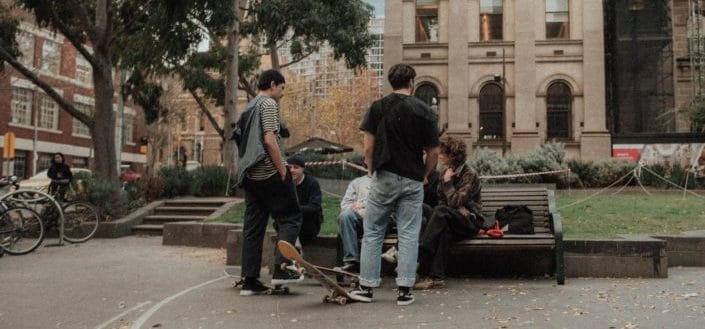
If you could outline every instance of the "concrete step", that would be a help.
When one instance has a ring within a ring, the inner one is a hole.
[[[155,215],[187,215],[206,216],[210,215],[219,209],[219,207],[200,207],[184,206],[180,206],[173,205],[171,206],[161,206],[155,209],[154,212]]]
[[[219,207],[225,204],[227,202],[223,200],[193,199],[178,199],[174,200],[168,200],[164,202],[163,207],[170,207],[174,206],[183,207]]]
[[[144,217],[143,222],[145,224],[158,224],[163,225],[164,223],[171,222],[196,221],[201,221],[205,220],[208,216],[184,215],[149,215]]]
[[[136,225],[132,227],[132,233],[135,235],[142,235],[161,236],[163,233],[163,225],[147,224],[139,224],[141,225]]]

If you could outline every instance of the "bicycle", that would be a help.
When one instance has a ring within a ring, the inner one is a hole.
[[[62,180],[60,181],[52,180],[53,189],[50,184],[49,193],[61,206],[64,218],[63,227],[63,239],[72,243],[80,243],[89,240],[96,232],[98,228],[100,220],[100,216],[96,207],[88,201],[79,200],[65,201],[66,189],[70,189],[72,185],[68,181]],[[58,215],[55,208],[50,206],[45,208],[42,217],[48,227],[52,227],[59,228]]]
[[[0,200],[0,256],[4,251],[11,255],[21,255],[29,253],[33,251],[43,242],[45,233],[44,223],[38,213],[31,208],[19,206],[7,201],[4,198]],[[0,182],[0,187],[11,184],[17,187],[17,178],[13,176],[8,182]]]

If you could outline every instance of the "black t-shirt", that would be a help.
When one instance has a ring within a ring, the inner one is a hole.
[[[425,173],[425,166],[423,160],[423,149],[427,147],[434,147],[439,145],[437,119],[437,115],[424,103],[415,97],[393,93],[373,103],[363,119],[360,129],[375,135],[373,158],[373,168],[388,171],[407,178],[422,181]]]

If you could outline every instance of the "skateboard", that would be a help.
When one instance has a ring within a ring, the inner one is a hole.
[[[274,285],[274,287],[267,290],[264,294],[271,295],[286,295],[290,294],[290,288],[284,285],[280,284],[278,285]],[[225,275],[229,277],[239,279],[241,278],[239,274],[239,269],[233,266],[227,266],[224,271]],[[236,282],[234,287],[238,287],[244,283],[242,279]]]
[[[337,268],[331,268],[315,265],[314,266],[322,272],[328,274],[335,275],[337,283],[340,285],[348,285],[351,287],[355,287],[359,279],[359,275],[355,273],[350,272]],[[345,279],[346,277],[350,279],[348,284]]]
[[[355,301],[346,290],[324,274],[321,270],[304,259],[301,256],[295,247],[286,241],[281,240],[276,244],[282,256],[290,260],[295,261],[301,266],[306,269],[306,273],[323,285],[330,293],[322,297],[323,303],[336,303],[340,305],[345,305],[349,301]]]

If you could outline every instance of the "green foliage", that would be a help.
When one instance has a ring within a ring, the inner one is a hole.
[[[227,190],[228,174],[225,168],[221,166],[203,166],[196,169],[191,172],[193,183],[192,193],[196,196],[224,196]]]
[[[691,124],[691,131],[696,132],[705,132],[705,97],[696,97],[690,105],[685,107],[680,110],[683,112],[690,118]]]
[[[9,9],[4,5],[6,4],[0,2],[0,51],[4,51],[12,58],[17,59],[21,54],[18,49],[18,45],[16,41],[16,34],[19,23],[17,19],[11,16]],[[0,56],[0,72],[2,72],[4,65],[4,56]]]
[[[503,157],[497,152],[487,149],[477,149],[474,153],[471,159],[466,162],[473,168],[482,176],[492,176],[542,172],[560,170],[567,168],[564,162],[565,152],[562,144],[547,143],[542,145],[523,156],[509,155]],[[559,174],[511,178],[485,180],[486,182],[497,183],[554,183],[560,186],[567,186],[569,179],[565,173],[559,173]]]
[[[76,199],[87,201],[99,208],[102,216],[109,216],[112,218],[119,218],[126,214],[129,209],[128,205],[130,201],[128,194],[122,191],[121,184],[114,180],[109,180],[96,176],[82,174],[81,177],[76,177],[75,182],[80,178],[80,187],[75,195]]]
[[[145,201],[150,202],[156,200],[160,198],[164,192],[164,179],[160,176],[149,176],[147,177],[143,177],[139,180],[137,182],[138,187],[141,192],[141,198],[145,199]]]
[[[162,166],[159,171],[159,175],[163,181],[163,197],[172,198],[176,196],[181,196],[189,194],[191,191],[192,178],[189,172],[185,170],[185,168],[178,166]]]

